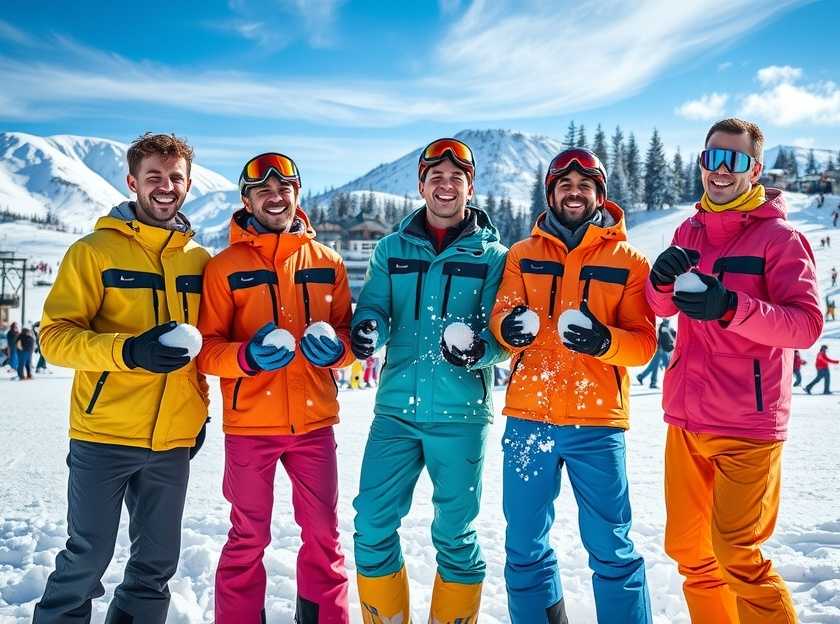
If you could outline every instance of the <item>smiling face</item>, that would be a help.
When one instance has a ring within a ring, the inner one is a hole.
[[[140,222],[157,227],[167,227],[173,223],[178,212],[185,200],[191,184],[189,176],[189,165],[183,157],[151,154],[142,159],[137,169],[136,175],[128,174],[127,179],[128,188],[136,194],[136,216]]]
[[[763,165],[754,159],[751,170],[743,173],[729,173],[722,164],[717,171],[712,172],[700,167],[702,183],[705,191],[711,201],[716,204],[727,204],[750,190],[759,179]],[[752,139],[747,132],[736,134],[716,130],[708,139],[706,148],[721,148],[734,150],[754,156]]]
[[[246,210],[253,215],[261,225],[274,232],[287,232],[292,224],[297,205],[298,194],[295,186],[289,182],[280,179],[274,175],[270,175],[265,183],[248,189],[243,201]]]
[[[599,207],[603,205],[604,199],[598,192],[598,188],[594,180],[572,169],[567,172],[556,182],[551,197],[551,208],[560,221],[567,227],[574,229],[592,216]]]
[[[472,181],[467,174],[448,159],[444,158],[441,162],[429,168],[424,179],[419,182],[419,192],[425,201],[427,208],[427,220],[431,226],[439,228],[453,227],[462,221],[466,215],[466,203],[471,198],[474,191]]]

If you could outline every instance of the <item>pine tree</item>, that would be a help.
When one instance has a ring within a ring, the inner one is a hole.
[[[485,200],[484,209],[487,214],[492,222],[496,224],[498,209],[496,200],[491,190],[487,195]]]
[[[628,179],[625,162],[625,149],[623,139],[623,133],[618,125],[611,140],[612,144],[612,155],[608,167],[608,192],[610,199],[629,212],[632,208],[633,201],[629,190]]]
[[[835,171],[835,166],[834,162],[833,157],[830,153],[828,159],[828,161],[826,167],[826,172],[831,172]]]
[[[780,147],[773,167],[774,169],[778,169],[787,170],[788,168],[787,154],[786,150],[782,147]]]
[[[795,150],[791,149],[788,153],[787,158],[787,170],[789,174],[794,178],[799,178],[799,170],[798,159],[797,161]]]
[[[627,185],[630,198],[633,204],[637,203],[641,201],[642,187],[642,166],[638,146],[634,134],[631,132],[629,136],[625,150],[625,166],[627,174]]]
[[[646,158],[645,167],[644,202],[648,210],[660,210],[671,193],[668,187],[670,177],[664,151],[664,147],[658,132],[654,127]]]
[[[671,172],[672,179],[671,192],[671,196],[668,203],[672,206],[683,201],[686,191],[686,181],[683,160],[678,146],[673,158]]]
[[[818,174],[818,167],[813,149],[809,149],[808,158],[806,168],[806,174],[809,175]]]
[[[688,201],[699,201],[705,192],[702,181],[702,174],[699,162],[699,157],[693,159],[694,169],[693,177],[691,178],[691,182],[693,190],[692,194],[688,199]]]
[[[513,213],[511,200],[503,197],[500,201],[493,222],[496,227],[499,231],[502,244],[509,246],[512,238],[516,235],[515,228],[515,217]]]
[[[574,121],[571,121],[568,127],[566,136],[564,140],[564,148],[570,148],[575,147],[576,141],[576,127]]]
[[[539,163],[535,173],[535,181],[532,187],[530,209],[525,218],[529,218],[531,224],[535,223],[539,215],[543,213],[547,208],[544,181],[544,175],[542,165],[543,164]]]
[[[588,148],[587,140],[585,131],[585,127],[582,123],[578,128],[576,147],[584,148]]]
[[[592,150],[598,157],[605,166],[608,163],[609,157],[606,141],[606,137],[602,129],[600,123],[597,127],[592,148]]]

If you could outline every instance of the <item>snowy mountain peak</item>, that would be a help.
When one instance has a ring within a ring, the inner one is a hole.
[[[126,156],[128,145],[116,141],[94,137],[63,135],[44,137],[18,132],[0,133],[0,209],[24,216],[46,217],[50,213],[68,226],[86,231],[90,230],[98,217],[107,212],[112,206],[130,198],[126,185],[127,165]],[[230,191],[236,188],[234,184],[219,174],[194,163],[191,172],[192,186],[183,210],[189,214],[189,203],[209,193]]]
[[[515,204],[523,206],[529,203],[536,170],[539,165],[545,167],[556,154],[563,149],[562,141],[545,136],[498,129],[486,130],[464,129],[453,136],[470,146],[475,156],[477,169],[475,185],[477,195],[485,195],[490,192],[498,196],[508,196]],[[419,198],[417,187],[417,163],[423,146],[419,146],[406,155],[390,163],[380,165],[364,175],[330,192],[315,198],[319,203],[326,203],[334,193],[373,190],[401,197],[407,195],[413,199]]]

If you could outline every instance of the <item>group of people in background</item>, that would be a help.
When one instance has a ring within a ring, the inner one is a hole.
[[[295,620],[299,624],[349,624],[349,582],[339,538],[336,371],[355,365],[361,380],[375,353],[386,348],[353,508],[356,582],[364,624],[411,621],[409,580],[399,532],[424,469],[432,484],[431,542],[438,556],[428,620],[434,623],[477,623],[487,567],[473,522],[480,511],[484,461],[488,453],[502,453],[506,593],[512,624],[568,624],[567,601],[550,535],[564,470],[578,503],[580,539],[589,556],[596,615],[599,624],[652,624],[645,560],[633,544],[625,433],[631,422],[630,368],[647,365],[655,386],[659,366],[668,365],[664,376],[666,551],[678,564],[691,621],[706,624],[796,624],[796,615],[786,583],[760,549],[774,531],[781,489],[781,450],[788,433],[793,348],[810,349],[823,330],[814,256],[805,236],[787,222],[783,192],[760,185],[764,138],[757,125],[733,117],[712,125],[699,158],[704,194],[652,265],[628,239],[624,210],[609,198],[607,171],[595,153],[579,147],[561,151],[548,165],[544,182],[546,204],[528,236],[506,249],[488,214],[472,204],[478,171],[471,147],[451,137],[433,141],[419,153],[418,190],[425,203],[376,244],[355,311],[343,260],[320,242],[299,202],[302,179],[292,158],[275,151],[248,160],[238,182],[243,206],[231,216],[229,246],[211,258],[179,210],[189,190],[192,148],[173,135],[144,135],[129,148],[127,185],[136,196],[99,220],[93,233],[71,245],[44,306],[42,346],[52,363],[76,369],[71,399],[67,540],[35,611],[33,623],[90,622],[92,600],[105,594],[101,579],[113,555],[123,503],[128,508],[131,554],[108,609],[106,624],[164,624],[169,603],[168,582],[177,568],[190,462],[206,437],[209,394],[205,374],[220,377],[225,455],[222,493],[231,506],[230,529],[215,572],[215,623],[254,624],[267,622],[264,552],[271,542],[275,475],[279,464],[292,482],[291,506],[301,530]],[[493,407],[494,366],[512,358],[504,406],[505,432],[499,445],[487,446]],[[185,324],[197,326],[203,345],[161,339]],[[680,319],[678,335],[665,320],[656,328],[655,317]]]
[[[15,379],[23,381],[33,379],[33,367],[32,362],[35,354],[39,355],[35,369],[35,373],[47,372],[47,362],[40,348],[39,333],[40,322],[36,322],[30,327],[21,328],[17,322],[12,322],[7,330],[0,327],[0,366],[7,367],[15,375]]]

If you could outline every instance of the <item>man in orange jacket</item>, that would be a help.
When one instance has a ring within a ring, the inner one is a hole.
[[[603,624],[649,624],[651,613],[643,562],[628,536],[631,518],[625,462],[624,430],[628,428],[629,382],[626,367],[645,364],[656,350],[654,316],[643,295],[649,267],[643,255],[628,244],[622,209],[607,199],[607,173],[595,154],[585,149],[569,149],[554,158],[544,179],[549,209],[539,217],[529,238],[512,245],[489,325],[495,338],[515,355],[503,414],[509,416],[504,437],[503,506],[507,522],[505,575],[511,621],[515,624],[567,624],[557,560],[548,540],[554,517],[554,502],[559,493],[561,470],[565,464],[578,505],[581,537],[589,555],[598,621]]]
[[[230,227],[230,246],[208,262],[199,325],[205,343],[197,361],[201,371],[220,377],[224,404],[225,459],[224,494],[232,506],[232,527],[216,571],[216,624],[265,622],[264,602],[267,577],[261,558],[272,537],[270,531],[276,463],[281,460],[292,482],[292,502],[302,539],[297,568],[298,597],[295,621],[301,624],[346,624],[348,620],[347,578],[338,539],[336,446],[332,426],[338,422],[338,402],[333,370],[347,366],[354,360],[348,339],[351,316],[350,293],[345,267],[338,253],[314,240],[315,234],[299,204],[300,179],[295,162],[280,153],[267,153],[254,158],[245,165],[239,181],[244,207],[233,215]]]

